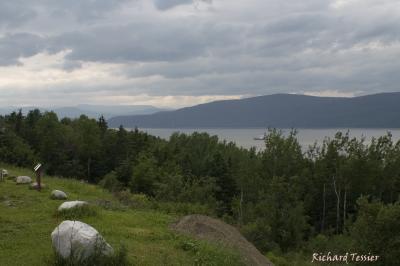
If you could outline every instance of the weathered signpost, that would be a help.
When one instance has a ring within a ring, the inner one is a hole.
[[[34,168],[34,169],[36,176],[37,190],[40,191],[41,191],[41,179],[43,172],[43,167],[41,163],[37,164]]]

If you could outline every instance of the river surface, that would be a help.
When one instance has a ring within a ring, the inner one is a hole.
[[[217,135],[220,140],[225,140],[229,142],[231,141],[244,148],[256,147],[258,151],[264,148],[264,144],[262,140],[257,140],[253,139],[263,135],[268,130],[261,128],[222,129],[215,128],[205,129],[184,129],[178,128],[174,129],[156,128],[140,128],[140,130],[168,140],[172,133],[177,132],[190,134],[196,131],[199,132],[206,132],[211,135]],[[367,139],[365,143],[369,143],[373,137],[378,137],[384,135],[388,132],[391,132],[392,138],[395,142],[400,140],[400,129],[362,129],[358,128],[354,129],[338,128],[334,128],[330,129],[298,129],[297,137],[300,144],[302,145],[303,149],[307,149],[309,145],[313,145],[317,141],[320,145],[325,138],[328,137],[332,138],[339,131],[345,133],[349,129],[350,136],[360,138],[363,136]],[[282,129],[284,134],[288,134],[291,129]]]

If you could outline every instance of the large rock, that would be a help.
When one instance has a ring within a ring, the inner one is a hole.
[[[79,207],[81,207],[88,204],[87,202],[83,201],[68,201],[63,203],[59,206],[58,211],[60,211],[67,210]]]
[[[30,184],[32,182],[32,178],[28,176],[19,176],[17,177],[16,178],[16,184]]]
[[[170,227],[178,232],[188,234],[201,239],[220,243],[239,252],[242,257],[245,264],[251,266],[269,266],[273,265],[267,258],[258,251],[256,247],[245,239],[236,228],[221,221],[204,215],[190,215],[184,217]]]
[[[54,199],[60,200],[64,200],[68,198],[67,194],[65,192],[58,190],[53,190],[51,193],[51,198]]]
[[[79,221],[73,221],[65,220],[51,233],[52,243],[53,247],[60,256],[66,259],[72,257],[78,260],[82,260],[94,255],[110,255],[113,253],[113,249],[98,232],[98,231],[89,225]]]

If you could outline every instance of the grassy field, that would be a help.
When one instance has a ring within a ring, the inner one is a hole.
[[[238,256],[232,251],[213,244],[195,240],[183,235],[178,235],[168,229],[168,225],[178,217],[151,210],[136,209],[124,207],[109,193],[99,187],[74,180],[45,176],[42,181],[47,185],[46,189],[40,192],[33,190],[29,190],[27,185],[16,185],[12,179],[0,183],[0,266],[14,265],[21,266],[28,265],[33,266],[50,265],[53,254],[50,235],[54,228],[64,220],[56,214],[57,207],[64,201],[50,200],[50,194],[53,189],[58,189],[67,193],[70,200],[84,200],[96,206],[96,215],[81,217],[80,221],[87,223],[97,229],[112,246],[117,249],[123,246],[127,249],[128,260],[134,265],[242,265]],[[12,176],[24,175],[34,176],[31,171],[4,165],[0,165],[8,170]]]

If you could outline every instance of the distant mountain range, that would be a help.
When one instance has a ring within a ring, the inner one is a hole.
[[[339,127],[348,128],[400,128],[400,92],[385,93],[349,98],[327,97],[319,97],[289,94],[278,94],[234,100],[217,101],[176,110],[143,115],[132,115],[118,116],[108,120],[110,127],[116,127],[122,125],[128,128],[132,128],[136,126],[140,128],[247,128],[258,127],[265,128],[269,127],[286,128],[335,128]]]
[[[107,119],[117,116],[122,115],[129,115],[150,114],[154,113],[167,110],[158,108],[148,105],[117,105],[113,106],[101,105],[92,105],[82,104],[77,106],[67,107],[50,107],[46,108],[28,107],[18,108],[20,107],[6,107],[0,108],[0,114],[3,115],[8,114],[14,111],[21,109],[24,114],[26,114],[31,110],[36,108],[42,111],[53,111],[57,114],[59,118],[69,117],[70,118],[76,118],[83,114],[84,114],[91,118],[98,118],[102,115]]]

